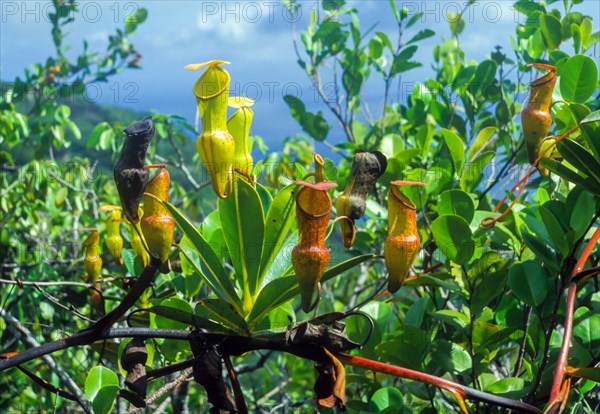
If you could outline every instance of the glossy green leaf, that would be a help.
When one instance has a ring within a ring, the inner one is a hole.
[[[540,239],[539,235],[537,236],[527,233],[522,233],[523,239],[528,248],[532,250],[532,251],[536,256],[553,270],[557,272],[559,268],[558,264],[558,260],[556,256],[544,242]]]
[[[467,351],[462,347],[459,344],[444,340],[439,340],[432,345],[433,351],[431,355],[431,358],[434,363],[446,372],[455,373],[461,373],[471,368],[472,362],[471,357]]]
[[[248,318],[248,322],[252,330],[254,323],[263,316],[275,308],[299,295],[299,287],[294,275],[281,277],[270,282],[262,288],[256,300],[253,308]],[[321,284],[344,272],[366,261],[376,259],[376,255],[369,254],[354,257],[336,265],[331,267],[324,272]]]
[[[587,232],[590,221],[591,221],[596,210],[596,200],[592,193],[585,191],[572,191],[568,198],[576,197],[570,215],[569,223],[571,228],[575,230],[575,239],[578,239],[584,236],[585,232]]]
[[[241,309],[241,302],[229,277],[225,272],[224,268],[221,267],[221,272],[217,274],[212,272],[208,267],[203,260],[204,256],[196,255],[196,250],[180,245],[179,248],[183,256],[192,266],[197,274],[199,274],[208,285],[216,292],[219,297],[225,298],[240,309]],[[203,268],[208,268],[208,271],[204,271]]]
[[[378,37],[373,37],[369,42],[369,56],[373,59],[378,59],[382,56],[384,45],[380,38]]]
[[[119,387],[119,381],[115,372],[103,366],[94,366],[89,372],[86,378],[84,390],[86,397],[91,403],[95,414],[106,414],[111,412],[114,405]]]
[[[438,212],[440,216],[447,215],[457,215],[463,217],[469,224],[474,216],[475,208],[474,201],[468,194],[461,190],[455,189],[453,190],[447,190],[440,195],[440,200],[438,204]]]
[[[284,246],[284,242],[293,226],[295,217],[295,200],[294,196],[297,185],[291,184],[280,190],[274,198],[267,213],[265,221],[265,228],[260,270],[259,287],[262,287],[262,283],[268,270],[273,262],[275,258]]]
[[[544,167],[556,174],[588,191],[600,196],[600,184],[595,180],[581,175],[577,172],[554,160],[549,158],[546,158],[541,160],[540,164]]]
[[[193,260],[192,256],[189,252],[189,248],[183,246],[179,246],[186,259],[191,263],[206,282],[220,297],[225,298],[233,304],[239,309],[241,309],[241,302],[229,277],[213,249],[206,241],[200,232],[187,219],[176,207],[167,202],[163,201],[162,203],[172,216],[179,227],[194,246],[196,252],[199,256],[200,262]]]
[[[581,104],[571,104],[570,108],[573,115],[581,127],[580,131],[581,131],[583,139],[586,145],[591,151],[596,159],[600,159],[600,142],[597,138],[600,134],[600,111],[597,111],[591,114],[588,106]]]
[[[221,326],[207,319],[196,316],[192,314],[192,310],[190,304],[185,308],[177,308],[169,306],[169,303],[162,304],[148,309],[148,311],[164,319],[169,319],[178,323],[185,329],[188,326],[192,326],[213,331],[223,330]],[[162,325],[162,321],[161,323],[156,325]]]
[[[528,390],[525,387],[525,382],[523,378],[507,377],[509,378],[503,378],[496,382],[486,388],[486,391],[493,394],[500,395],[504,396],[509,398],[518,399],[526,395]]]
[[[550,52],[558,48],[562,40],[562,29],[560,21],[554,16],[550,14],[544,14],[540,16],[540,27],[542,34],[544,40]]]
[[[308,112],[304,103],[298,97],[291,95],[284,96],[284,100],[287,104],[290,110],[292,116],[302,127],[304,131],[317,141],[322,141],[326,138],[331,127],[330,127],[320,111],[316,113]]]
[[[259,194],[246,180],[239,179],[235,181],[233,194],[226,199],[219,199],[218,207],[221,224],[230,256],[239,283],[244,289],[244,303],[252,299],[245,296],[255,297],[259,284],[259,270],[263,248],[263,242],[265,229],[264,214]]]
[[[567,257],[569,253],[570,249],[569,243],[567,241],[564,230],[561,226],[558,220],[549,210],[542,206],[539,210],[542,220],[548,232],[554,243],[554,247],[558,249],[562,255],[562,257]]]
[[[226,330],[233,330],[240,334],[244,335],[248,334],[248,328],[244,319],[236,310],[232,305],[221,299],[206,299],[197,303],[194,309],[194,315],[221,325]]]
[[[479,64],[477,68],[474,76],[470,84],[470,89],[475,93],[477,93],[483,97],[489,99],[488,94],[491,86],[495,84],[495,77],[497,70],[497,63],[491,60],[484,60]]]
[[[409,40],[405,43],[408,44],[418,42],[418,41],[426,39],[435,35],[434,31],[430,29],[424,29],[420,31]]]
[[[465,264],[470,260],[474,253],[475,249],[475,243],[472,238],[472,233],[468,223],[464,218],[456,215],[446,215],[437,218],[431,225],[431,227],[435,241],[438,247],[447,258],[459,264]]]
[[[468,161],[472,160],[474,156],[478,154],[484,147],[490,144],[490,140],[497,128],[493,126],[489,126],[484,128],[480,130],[476,138],[468,150],[466,159]]]
[[[582,125],[590,123],[600,123],[600,109],[596,111],[591,113],[582,120],[580,121],[580,125]]]
[[[592,368],[584,367],[580,368],[568,367],[567,370],[567,374],[572,377],[582,378],[590,380],[595,382],[600,383],[600,368]]]
[[[547,284],[549,276],[546,270],[538,262],[530,261],[515,264],[510,268],[509,275],[509,284],[513,293],[518,299],[527,304],[533,306],[537,306],[544,302],[547,294]]]
[[[384,45],[386,47],[387,47],[390,52],[393,52],[393,47],[389,38],[387,34],[383,32],[374,32]]]
[[[465,147],[462,139],[452,131],[443,128],[442,131],[444,139],[449,150],[457,172],[457,175],[461,176],[464,163]]]
[[[393,408],[394,412],[400,412],[404,406],[404,402],[402,393],[398,389],[394,387],[385,387],[377,390],[371,397],[370,401],[369,406],[373,412],[380,412],[389,408]]]
[[[565,159],[582,173],[589,177],[592,177],[600,186],[600,162],[586,149],[575,141],[567,139],[563,139],[557,144],[557,148]]]
[[[267,188],[263,185],[257,182],[254,183],[256,191],[259,195],[261,202],[263,210],[265,217],[267,212],[270,208],[271,204],[273,200],[273,197]]]
[[[194,324],[188,318],[191,314],[192,310],[191,305],[186,301],[177,297],[172,297],[161,301],[160,306],[153,310],[152,313],[156,314],[155,321],[157,327],[164,329],[187,329],[189,325]],[[169,316],[162,316],[168,312]]]
[[[461,90],[465,85],[469,85],[474,76],[477,69],[477,65],[472,65],[470,66],[465,66],[460,69],[456,75],[453,81],[451,86],[453,90]]]
[[[593,93],[597,89],[598,69],[593,59],[587,56],[581,55],[575,55],[569,59],[559,71],[560,81],[560,91],[563,99],[569,102],[585,102]]]
[[[495,153],[491,151],[486,151],[477,156],[475,159],[469,162],[460,178],[460,185],[462,190],[469,192],[473,191],[485,176],[484,171],[489,167],[491,162],[495,158]]]
[[[573,316],[575,323],[573,329],[573,336],[579,339],[583,345],[596,355],[600,346],[600,315],[593,311],[592,311],[585,307],[580,307],[575,312]]]

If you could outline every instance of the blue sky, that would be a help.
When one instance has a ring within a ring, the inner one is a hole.
[[[143,70],[125,72],[111,79],[110,84],[102,86],[100,101],[142,111],[154,110],[182,115],[193,121],[195,113],[195,102],[191,88],[199,73],[182,70],[186,64],[218,59],[232,61],[228,68],[232,76],[231,94],[245,94],[257,100],[252,134],[261,135],[273,149],[277,149],[285,136],[297,133],[300,129],[291,117],[282,97],[287,93],[301,96],[310,109],[326,109],[316,97],[308,79],[297,64],[292,44],[292,28],[290,15],[279,1],[254,1],[119,1],[82,1],[77,22],[68,26],[69,37],[66,42],[73,45],[71,54],[81,50],[83,38],[87,39],[91,50],[105,49],[108,35],[117,27],[122,27],[125,16],[141,6],[149,11],[148,19],[131,39],[143,55],[141,63]],[[50,25],[45,16],[51,2],[1,0],[0,59],[0,80],[11,80],[32,63],[43,61],[53,49],[50,36]],[[460,39],[467,59],[480,60],[486,58],[496,45],[501,45],[506,53],[511,50],[509,37],[514,31],[516,21],[523,22],[523,17],[512,8],[513,1],[480,0],[474,3],[465,15],[466,27]],[[424,17],[405,35],[407,39],[423,28],[433,29],[437,35],[422,42],[415,58],[426,63],[423,67],[404,74],[402,81],[407,83],[420,81],[432,75],[431,65],[433,48],[441,39],[450,37],[449,26],[445,16],[463,6],[466,1],[397,1],[398,6],[405,5],[411,13],[425,12]],[[375,30],[387,32],[394,40],[395,26],[387,0],[365,0],[348,2],[359,10],[362,28],[378,23]],[[371,82],[364,92],[370,111],[377,115],[381,109],[383,82]],[[587,0],[577,9],[594,17],[594,32],[598,30],[600,1]],[[296,24],[299,29],[306,28],[311,10],[317,8],[317,2],[301,1],[301,15]],[[341,138],[340,130],[333,129],[332,139]],[[564,13],[561,0],[554,5]]]

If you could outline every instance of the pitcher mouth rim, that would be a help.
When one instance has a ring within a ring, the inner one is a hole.
[[[410,200],[407,196],[402,193],[397,186],[395,186],[391,188],[391,193],[393,197],[406,207],[412,210],[416,210],[417,208],[416,204]]]
[[[312,218],[321,218],[331,213],[332,207],[332,202],[330,198],[327,194],[328,193],[324,193],[328,200],[328,207],[326,211],[324,213],[320,214],[313,214],[307,211],[302,207],[301,203],[298,202],[298,200],[303,191],[308,190],[306,189],[311,189],[314,191],[320,191],[310,187],[304,187],[298,191],[296,198],[296,203],[299,210],[306,215]]]

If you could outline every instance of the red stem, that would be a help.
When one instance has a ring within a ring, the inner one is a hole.
[[[421,382],[432,385],[436,387],[444,389],[452,393],[459,401],[465,398],[477,401],[481,401],[521,412],[535,414],[542,414],[541,410],[529,404],[484,392],[432,375],[410,369],[355,356],[351,356],[346,354],[337,354],[338,359],[346,364]]]
[[[549,401],[552,402],[559,394],[567,365],[568,356],[572,333],[574,308],[578,282],[571,280],[568,290],[565,314],[564,332],[563,339],[556,366]],[[571,275],[571,279],[582,271],[595,246],[598,242],[600,238],[600,226],[599,226],[585,247],[574,268]]]
[[[364,368],[383,373],[414,380],[436,386],[437,387],[445,389],[455,394],[459,394],[464,398],[466,395],[462,386],[450,381],[436,376],[421,372],[364,358],[345,354],[339,354],[338,357],[341,361],[347,364]]]

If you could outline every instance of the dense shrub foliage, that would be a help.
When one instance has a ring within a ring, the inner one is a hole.
[[[77,2],[53,0],[51,36],[55,47],[46,61],[30,66],[15,82],[3,83],[0,101],[1,219],[0,335],[0,407],[7,411],[82,409],[90,413],[133,412],[136,406],[162,407],[171,412],[208,412],[212,407],[243,412],[347,411],[368,413],[503,412],[596,412],[600,404],[600,300],[599,285],[600,147],[599,32],[593,33],[594,17],[580,13],[582,0],[514,2],[519,18],[510,37],[513,50],[493,49],[480,63],[466,57],[461,44],[471,0],[459,14],[445,16],[452,36],[437,43],[428,62],[414,58],[423,41],[436,35],[422,16],[393,1],[379,3],[397,22],[397,32],[387,33],[360,26],[360,9],[339,0],[323,0],[294,41],[298,62],[323,100],[317,111],[295,96],[283,97],[303,133],[286,137],[281,152],[269,152],[260,138],[251,136],[252,100],[230,96],[226,62],[214,61],[185,67],[200,72],[194,91],[201,130],[177,115],[129,113],[84,101],[85,85],[108,80],[124,70],[139,69],[143,62],[131,39],[148,14],[143,8],[128,16],[123,27],[110,35],[107,50],[68,54],[65,29],[79,15]],[[416,83],[402,100],[402,74],[430,65],[436,76]],[[380,88],[381,106],[369,109],[365,89]],[[303,2],[285,2],[290,15],[298,14]],[[315,154],[315,142],[324,142],[331,152]]]

